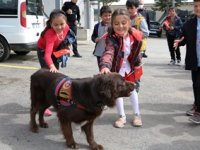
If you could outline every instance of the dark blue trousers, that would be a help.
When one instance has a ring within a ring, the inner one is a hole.
[[[193,88],[194,98],[194,102],[196,109],[196,111],[200,113],[200,68],[199,66],[198,70],[194,71],[193,69],[191,72],[192,76]]]

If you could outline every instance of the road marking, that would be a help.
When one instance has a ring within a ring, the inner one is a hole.
[[[12,65],[0,64],[0,67],[12,68],[21,69],[25,69],[36,70],[40,68],[28,66],[24,66]]]

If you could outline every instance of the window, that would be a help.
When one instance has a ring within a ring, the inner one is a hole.
[[[0,14],[2,14],[6,15],[4,14],[9,15],[17,15],[17,11],[18,7],[17,8],[18,4],[18,0],[0,0]]]
[[[43,15],[43,9],[42,0],[28,0],[26,1],[27,7],[27,15]]]

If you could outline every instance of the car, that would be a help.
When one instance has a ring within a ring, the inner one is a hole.
[[[8,59],[10,55],[11,50],[13,50],[16,54],[20,55],[24,55],[28,54],[31,50],[36,50],[36,45],[41,33],[43,30],[45,26],[45,20],[43,14],[42,7],[42,0],[4,0],[0,0],[0,62],[2,62]]]
[[[149,32],[150,30],[150,36],[153,35],[159,37],[163,36],[162,35],[162,26],[159,22],[155,21],[150,21],[150,27]]]

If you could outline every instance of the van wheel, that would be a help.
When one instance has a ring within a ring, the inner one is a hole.
[[[13,51],[18,55],[25,55],[29,53],[31,51]]]
[[[10,49],[8,44],[4,38],[0,37],[0,62],[2,62],[8,59],[10,55]]]

